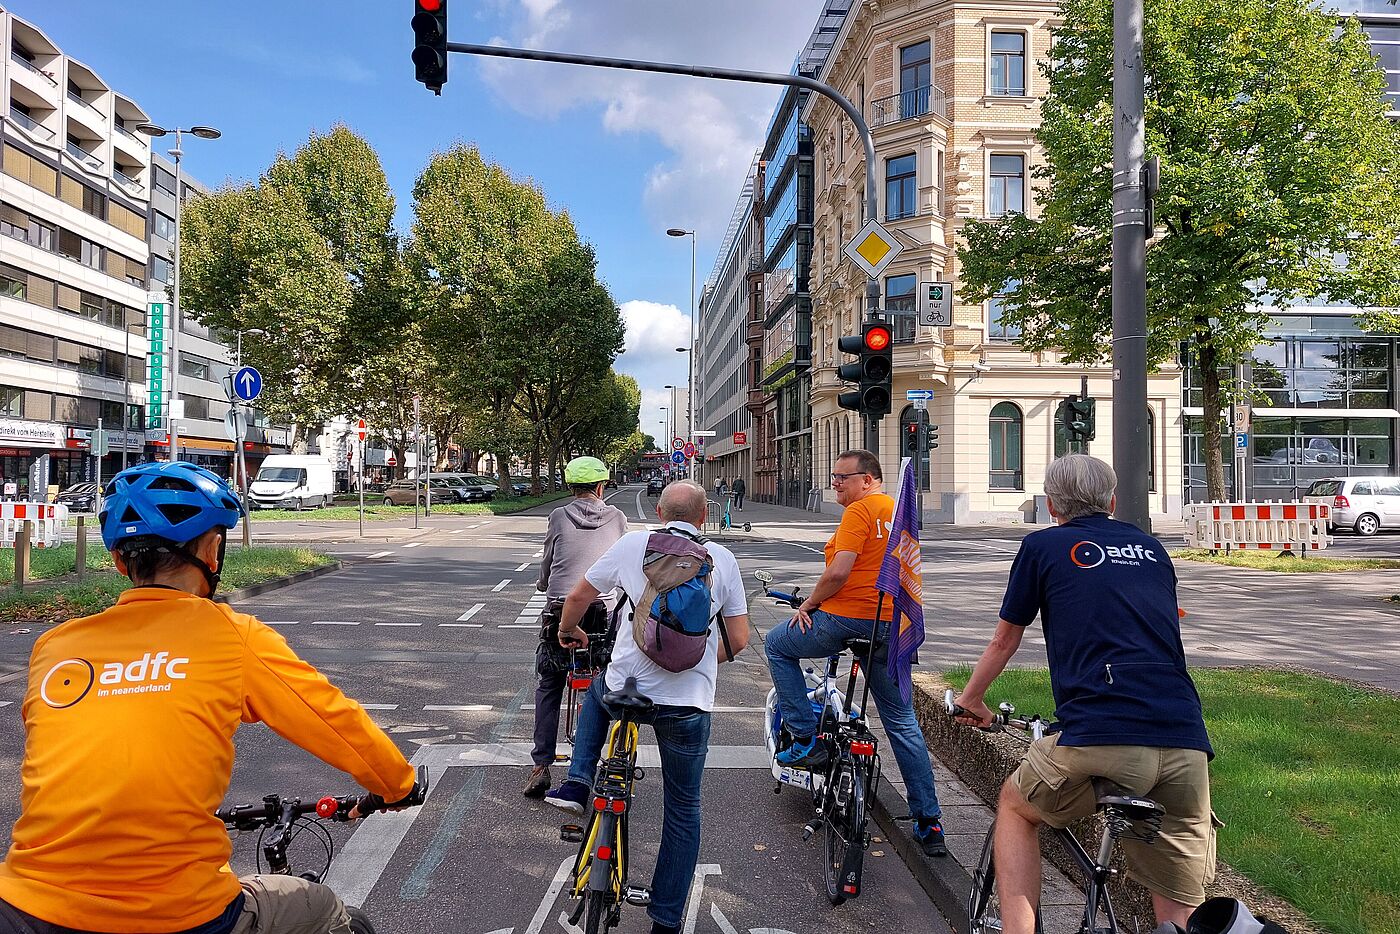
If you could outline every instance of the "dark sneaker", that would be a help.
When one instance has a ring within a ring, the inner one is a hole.
[[[526,797],[538,799],[543,798],[551,786],[551,778],[548,766],[533,767],[523,788],[523,793]]]
[[[924,854],[929,857],[946,857],[948,853],[940,820],[934,819],[930,821],[921,820],[916,823],[913,833]]]
[[[680,934],[681,929],[680,926],[667,926],[653,920],[651,930],[651,934]]]
[[[775,755],[775,759],[781,766],[810,771],[815,771],[824,767],[829,762],[829,755],[824,745],[814,737],[803,740],[794,740],[791,746]]]
[[[545,802],[553,806],[576,816],[582,816],[585,811],[585,804],[590,792],[589,787],[582,782],[571,780],[566,780],[557,788],[547,793],[544,797]]]

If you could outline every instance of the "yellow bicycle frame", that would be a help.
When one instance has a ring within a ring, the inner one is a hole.
[[[593,809],[584,843],[580,849],[573,875],[574,881],[572,892],[574,898],[581,898],[587,888],[596,846],[600,813]],[[628,721],[625,725],[620,721],[614,721],[610,730],[606,759],[625,757],[631,767],[635,766],[639,733],[637,724]],[[626,863],[623,851],[625,834],[617,834],[615,841],[611,888],[616,899],[621,901],[623,880],[621,868]],[[626,820],[624,811],[618,820]],[[592,807],[591,800],[587,806]]]

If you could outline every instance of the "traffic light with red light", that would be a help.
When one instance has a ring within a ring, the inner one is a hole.
[[[838,366],[837,374],[840,379],[857,384],[857,390],[841,393],[838,397],[838,404],[843,408],[859,412],[863,416],[877,418],[890,413],[892,393],[892,344],[890,329],[881,322],[868,320],[864,323],[861,335],[840,337],[837,348],[843,353],[856,355],[857,361]]]
[[[920,452],[920,431],[921,425],[919,420],[908,423],[904,426],[904,439],[903,450],[905,455],[910,456],[917,456]]]
[[[414,0],[415,11],[412,20],[412,26],[415,38],[415,47],[412,53],[412,60],[416,69],[416,79],[438,95],[447,80],[448,56],[447,47],[447,10],[448,0]]]

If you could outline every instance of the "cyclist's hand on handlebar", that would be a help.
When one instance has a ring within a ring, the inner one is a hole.
[[[587,648],[589,644],[589,637],[585,631],[580,628],[572,631],[566,632],[561,629],[557,640],[562,648]]]
[[[954,701],[954,719],[963,724],[984,728],[991,726],[994,722],[994,715],[982,698],[959,695]]]

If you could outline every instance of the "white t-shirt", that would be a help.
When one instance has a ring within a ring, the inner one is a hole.
[[[708,712],[714,705],[720,619],[713,624],[705,655],[693,669],[676,673],[668,671],[646,657],[634,641],[632,620],[628,617],[648,584],[641,566],[651,531],[633,531],[625,535],[610,547],[585,574],[585,579],[601,592],[621,587],[630,599],[618,622],[618,631],[606,677],[608,690],[620,690],[628,677],[635,677],[639,691],[657,704],[694,707]],[[708,541],[705,546],[713,562],[711,577],[711,613],[731,618],[748,614],[741,572],[733,554],[721,545]],[[697,528],[686,522],[671,522],[666,526],[699,535]]]

